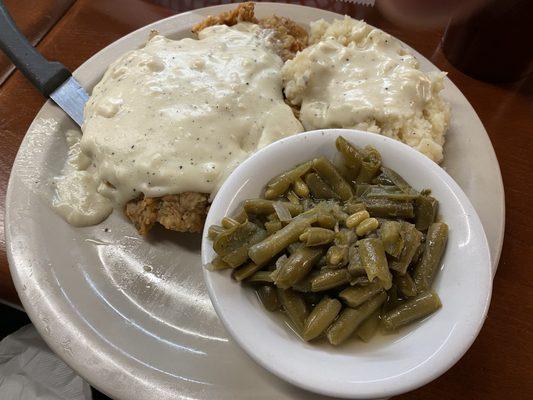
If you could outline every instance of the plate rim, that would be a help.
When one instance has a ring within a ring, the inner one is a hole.
[[[47,334],[44,326],[38,317],[37,310],[31,307],[31,302],[23,287],[12,251],[12,241],[9,217],[13,198],[14,173],[12,168],[8,182],[5,200],[5,228],[6,250],[8,263],[14,284],[22,304],[30,318],[49,347],[62,358],[61,349]],[[101,49],[86,60],[72,73],[75,76],[90,66],[91,62],[103,52],[131,39],[140,32],[146,32],[160,25],[176,19],[185,19],[196,15],[203,16],[235,8],[235,4],[231,3],[200,8],[172,15],[141,27],[123,36]],[[462,95],[470,108],[470,113],[474,115],[487,136],[490,146],[489,150],[496,161],[496,165],[499,176],[498,182],[501,193],[501,208],[502,224],[501,235],[498,241],[498,252],[493,262],[496,267],[502,252],[505,224],[505,196],[500,166],[490,138],[481,120],[468,100],[449,78],[448,83]],[[125,398],[123,392],[118,392],[112,383],[94,381],[92,369],[71,359],[67,364],[99,390],[116,398],[136,399],[134,390]],[[256,9],[273,7],[297,10],[305,9],[320,13],[325,17],[342,17],[342,14],[327,10],[294,4],[269,2],[256,3]],[[45,109],[53,105],[52,100],[47,100],[39,110],[26,132],[17,152],[13,166],[20,162],[21,149],[26,148],[29,140],[28,132],[34,128],[38,120],[39,114]],[[408,48],[414,50],[417,56],[428,59],[403,42]],[[435,65],[428,60],[434,68],[438,69]]]

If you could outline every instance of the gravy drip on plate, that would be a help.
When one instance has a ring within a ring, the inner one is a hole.
[[[223,25],[209,27],[199,32],[199,39],[171,40],[159,35],[152,37],[143,48],[128,52],[110,66],[101,81],[96,85],[86,106],[81,149],[94,165],[98,192],[120,206],[142,194],[148,197],[156,197],[187,192],[215,193],[225,179],[238,164],[258,149],[283,137],[302,131],[302,126],[283,99],[281,72],[283,62],[271,46],[271,32],[249,23],[240,23],[232,27]]]
[[[95,175],[95,170],[89,158],[81,152],[80,146],[81,132],[73,129],[66,132],[66,140],[69,147],[67,159],[60,176],[56,177],[53,182],[55,190],[55,195],[52,201],[52,206],[56,212],[60,215],[70,224],[76,226],[85,226],[99,223],[105,219],[111,212],[113,207],[111,201],[97,192],[98,181]]]

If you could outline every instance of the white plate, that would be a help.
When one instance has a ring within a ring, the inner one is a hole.
[[[200,260],[200,236],[172,234],[158,231],[147,241],[139,237],[132,226],[117,212],[99,226],[79,229],[68,225],[49,208],[51,195],[50,178],[60,170],[66,155],[65,130],[74,125],[50,100],[43,106],[24,139],[12,170],[6,201],[6,239],[11,272],[21,300],[30,317],[51,348],[94,386],[117,399],[216,398],[313,398],[310,394],[280,380],[257,365],[229,338],[213,310],[203,282]],[[450,81],[446,79],[444,96],[451,102],[453,115],[446,146],[446,169],[468,195],[481,218],[488,238],[495,271],[502,245],[504,222],[504,202],[502,181],[497,160],[486,132],[468,101]],[[74,74],[86,88],[90,88],[96,83],[108,65],[126,51],[140,46],[153,28],[174,39],[189,36],[189,28],[207,15],[232,9],[235,5],[222,5],[173,16],[135,31],[102,50],[82,65]],[[321,18],[331,20],[339,15],[322,10],[287,4],[260,3],[255,7],[259,16],[278,14],[289,17],[302,24]],[[424,70],[436,69],[427,59],[415,52]]]
[[[439,202],[439,214],[450,228],[446,251],[442,261],[442,270],[436,278],[433,286],[444,306],[430,317],[407,327],[392,335],[377,335],[367,344],[355,339],[337,347],[318,342],[307,343],[298,338],[286,325],[286,321],[277,313],[266,312],[254,292],[244,285],[238,285],[230,277],[230,271],[210,271],[204,267],[204,276],[210,297],[219,317],[236,342],[253,358],[271,372],[294,384],[317,393],[345,398],[364,399],[398,395],[417,388],[438,377],[458,361],[474,341],[483,324],[489,306],[492,288],[492,275],[488,243],[481,222],[469,200],[454,181],[436,164],[410,147],[387,137],[354,130],[330,129],[313,131],[285,138],[264,148],[242,163],[228,178],[214,199],[207,218],[202,241],[202,260],[204,265],[210,263],[216,256],[208,235],[208,226],[219,224],[223,217],[234,214],[244,200],[259,196],[270,179],[300,163],[322,155],[337,162],[341,158],[335,147],[335,139],[340,135],[350,142],[361,147],[372,144],[381,154],[385,165],[397,172],[417,189],[431,188],[432,193]],[[265,170],[264,165],[271,165],[270,170]]]

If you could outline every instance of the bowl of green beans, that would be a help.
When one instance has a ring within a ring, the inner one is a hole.
[[[436,164],[408,146],[386,137],[356,130],[331,129],[303,133],[280,140],[262,149],[241,164],[228,178],[215,197],[206,220],[202,243],[202,258],[205,281],[216,312],[235,341],[263,367],[291,383],[311,391],[336,397],[370,399],[396,395],[419,387],[445,372],[468,350],[482,326],[490,303],[492,279],[489,249],[480,220],[465,194],[447,173]]]

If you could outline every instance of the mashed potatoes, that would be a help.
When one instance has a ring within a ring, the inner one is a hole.
[[[286,63],[282,71],[285,95],[292,104],[301,107],[300,119],[306,130],[329,128],[353,128],[376,132],[401,141],[418,150],[436,162],[441,162],[443,154],[444,135],[448,125],[450,112],[448,104],[440,98],[439,93],[443,87],[444,73],[424,73],[418,69],[418,62],[397,40],[386,33],[363,22],[347,17],[330,23],[320,20],[311,24],[311,45]]]

